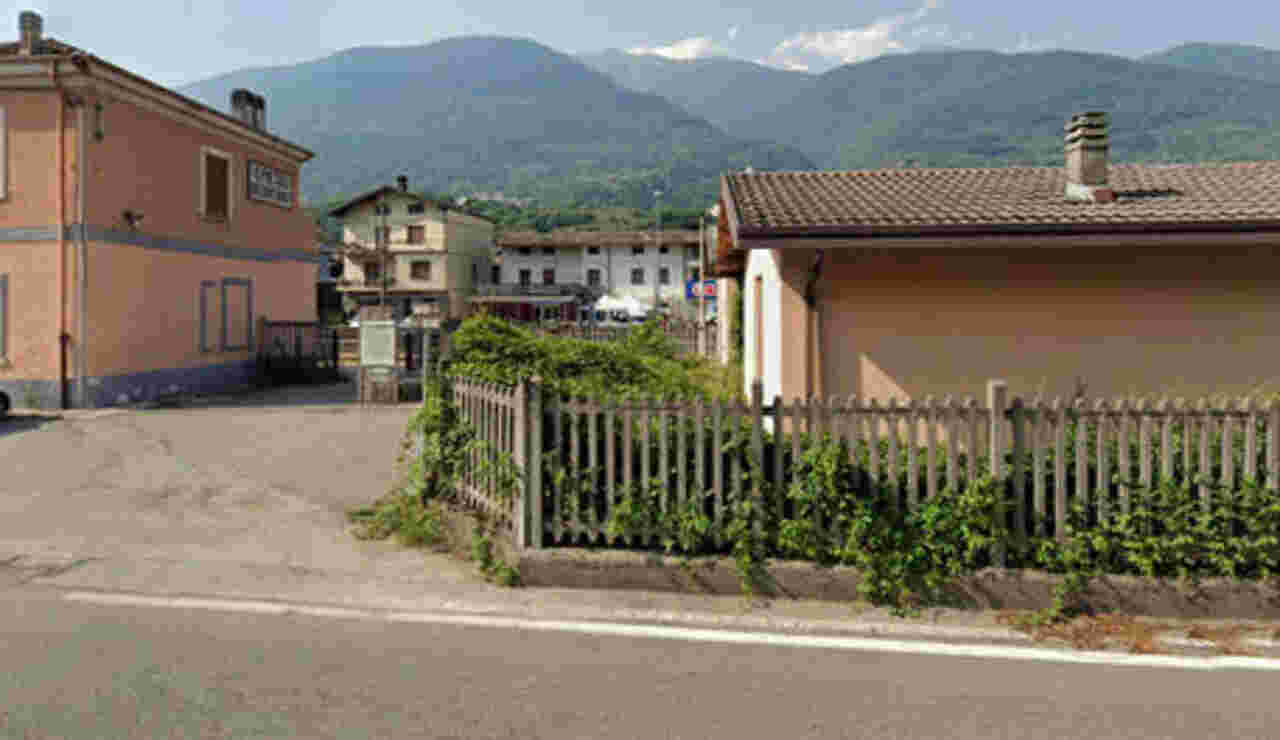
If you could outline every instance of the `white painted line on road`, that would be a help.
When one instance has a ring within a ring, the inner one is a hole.
[[[1240,669],[1280,671],[1280,660],[1237,656],[1195,657],[1129,654],[991,645],[971,645],[858,637],[835,637],[616,623],[529,619],[512,617],[448,614],[425,612],[381,612],[371,610],[218,599],[152,597],[129,594],[93,592],[70,592],[63,595],[66,600],[104,605],[196,609],[276,615],[300,615],[331,618],[371,619],[394,622],[558,632],[608,636],[799,648],[813,648],[972,658],[1021,660],[1098,665],[1205,670]]]

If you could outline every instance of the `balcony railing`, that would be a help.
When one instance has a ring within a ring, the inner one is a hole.
[[[603,288],[599,286],[592,288],[579,283],[561,283],[550,285],[543,285],[534,284],[524,285],[505,283],[498,284],[489,283],[476,285],[474,291],[475,295],[482,296],[589,296],[593,294],[602,292]]]
[[[363,289],[381,289],[384,284],[389,288],[394,286],[398,283],[394,277],[388,277],[384,279],[380,278],[368,279],[342,279],[337,281],[338,288]]]

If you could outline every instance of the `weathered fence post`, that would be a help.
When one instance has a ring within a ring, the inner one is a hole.
[[[1280,486],[1280,448],[1278,436],[1280,432],[1280,402],[1273,400],[1268,403],[1267,411],[1266,488],[1273,490]]]
[[[513,462],[520,471],[519,491],[514,502],[513,523],[515,546],[519,548],[526,548],[530,546],[529,496],[531,472],[529,465],[529,412],[530,380],[524,379],[518,382],[515,389],[513,423]],[[423,367],[424,393],[426,386],[426,379],[428,364],[424,362]]]
[[[1007,382],[995,379],[987,382],[987,405],[990,413],[989,448],[990,474],[1000,489],[1001,506],[996,515],[1004,518],[1003,504],[1007,502],[1007,479],[1004,462],[1004,421],[1007,404]],[[997,541],[992,550],[992,558],[997,566],[1004,567],[1007,563],[1005,542]]]
[[[762,479],[764,475],[763,409],[763,385],[762,378],[753,379],[751,388],[752,394],[751,400],[752,432],[751,444],[752,464],[757,467],[752,474],[752,495],[756,504],[759,508],[755,522],[755,530],[757,534],[763,533],[763,525],[762,518],[765,512],[765,505]]]
[[[527,538],[525,546],[536,549],[543,546],[542,482],[543,452],[543,408],[541,378],[535,375],[526,385],[523,421],[528,453],[524,470],[525,484],[522,488],[523,508],[522,519],[525,523]]]
[[[1027,421],[1029,416],[1022,398],[1014,398],[1010,404],[1012,439],[1012,463],[1010,473],[1012,477],[1014,523],[1012,537],[1020,543],[1025,539],[1027,527],[1026,503],[1027,453]]]

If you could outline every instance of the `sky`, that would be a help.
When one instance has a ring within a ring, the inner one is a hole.
[[[1197,4],[1165,0],[1131,0],[1127,2],[1018,0],[681,0],[488,0],[385,0],[375,3],[347,0],[75,0],[0,0],[0,15],[9,17],[8,38],[17,38],[17,12],[31,9],[45,16],[45,32],[160,83],[175,86],[244,68],[299,63],[352,47],[412,45],[462,35],[500,35],[532,39],[563,52],[576,54],[613,48],[680,59],[720,55],[815,72],[885,54],[939,46],[992,49],[1009,52],[1068,49],[1136,56],[1192,41],[1254,44],[1280,50],[1280,4],[1258,0],[1225,0]]]

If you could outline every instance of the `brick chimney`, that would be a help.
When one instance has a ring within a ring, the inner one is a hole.
[[[43,30],[43,20],[40,15],[32,11],[24,11],[19,14],[19,55],[28,55],[37,53],[42,40]]]
[[[249,126],[258,130],[265,130],[265,99],[261,96],[257,95],[246,89],[235,89],[231,94],[231,107],[233,116]]]
[[[1101,112],[1085,112],[1073,116],[1066,126],[1065,151],[1067,179],[1065,193],[1067,200],[1100,203],[1114,201],[1114,193],[1108,186],[1108,153],[1109,145],[1106,114]]]

